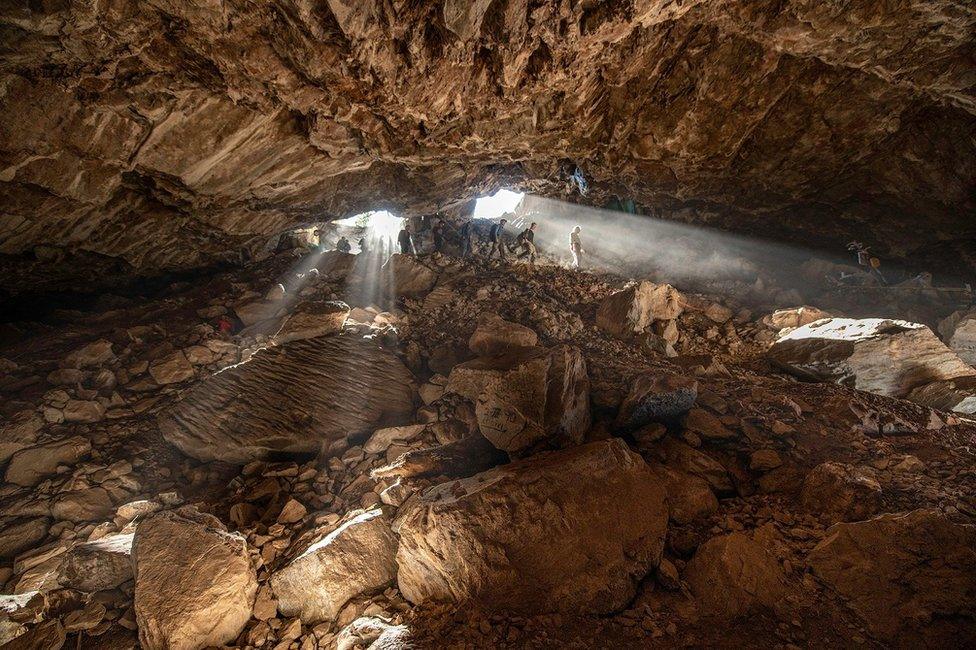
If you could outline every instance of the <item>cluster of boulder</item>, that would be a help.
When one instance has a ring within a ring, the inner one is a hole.
[[[471,633],[486,635],[508,617],[604,617],[644,636],[675,635],[677,627],[746,622],[756,612],[788,621],[824,600],[843,602],[862,623],[856,632],[883,641],[964,638],[976,617],[976,500],[965,494],[976,474],[949,451],[923,462],[888,440],[969,426],[930,409],[834,389],[823,392],[729,367],[736,351],[764,348],[771,328],[787,327],[768,355],[798,374],[896,397],[967,375],[928,330],[904,324],[824,321],[815,310],[780,311],[759,322],[747,311],[645,281],[620,288],[556,270],[524,280],[491,280],[479,270],[440,256],[422,260],[395,254],[382,271],[397,308],[350,307],[338,300],[367,281],[343,254],[298,271],[304,282],[260,293],[248,288],[199,309],[199,319],[234,313],[245,326],[233,339],[201,326],[169,345],[134,339],[157,329],[137,327],[124,348],[111,336],[73,350],[50,371],[38,401],[3,420],[0,543],[8,596],[0,596],[0,643],[58,648],[70,637],[147,648],[241,647],[286,649],[411,647],[410,618],[437,607],[475,607],[493,617]],[[116,439],[112,423],[172,445],[181,461],[163,466],[154,457]],[[814,350],[807,331],[824,332],[846,330]],[[783,642],[816,641],[787,626]]]

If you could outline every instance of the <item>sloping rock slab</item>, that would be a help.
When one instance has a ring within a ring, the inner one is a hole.
[[[370,342],[351,336],[332,336],[298,341],[259,351],[249,361],[227,368],[189,391],[182,400],[159,416],[159,427],[165,439],[189,455],[199,459],[243,463],[279,452],[316,452],[321,444],[344,436],[373,430],[389,419],[402,419],[412,414],[413,392],[410,373],[396,356]]]
[[[279,610],[286,616],[299,616],[306,623],[335,620],[341,609],[350,598],[382,588],[394,580],[396,573],[395,555],[397,543],[388,523],[378,509],[361,514],[312,544],[272,576],[272,586],[279,601]]]
[[[924,640],[925,647],[972,647],[976,641],[976,526],[956,524],[937,511],[918,510],[903,514],[885,514],[869,521],[837,524],[828,529],[827,535],[810,553],[808,561],[816,575],[847,599],[853,609],[862,616],[871,631],[886,640],[896,640],[899,647],[921,647],[914,644]]]
[[[620,609],[633,597],[638,582],[660,561],[669,516],[663,488],[640,457],[630,451],[620,439],[612,439],[554,452],[547,452],[458,481],[434,486],[403,506],[395,525],[401,538],[397,554],[399,589],[410,602],[442,601],[451,602],[476,601],[480,607],[526,612],[569,612],[606,613]]]
[[[966,364],[924,325],[897,320],[832,318],[818,321],[791,331],[778,339],[769,350],[768,355],[771,361],[799,377],[816,381],[830,381],[888,397],[903,397],[916,387],[936,381],[976,374],[976,370]]]

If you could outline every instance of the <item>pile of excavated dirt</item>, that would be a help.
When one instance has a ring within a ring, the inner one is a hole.
[[[360,255],[284,252],[247,268],[173,286],[152,300],[106,300],[90,311],[54,310],[45,321],[8,323],[0,355],[0,585],[0,648],[331,648],[775,646],[965,646],[976,641],[976,421],[920,402],[947,381],[965,392],[967,367],[950,346],[967,331],[956,317],[944,344],[933,334],[905,339],[956,376],[936,381],[917,368],[900,399],[851,387],[874,379],[893,346],[873,335],[846,356],[832,355],[817,383],[766,353],[774,341],[823,321],[820,311],[787,303],[774,315],[724,297],[684,293],[682,287],[569,270],[444,256],[396,257],[381,268]],[[919,329],[883,328],[884,338]]]

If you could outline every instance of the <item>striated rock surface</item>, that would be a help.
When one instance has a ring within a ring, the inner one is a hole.
[[[458,481],[433,487],[405,505],[395,524],[400,537],[398,587],[411,602],[441,601],[460,602],[471,599],[486,607],[528,612],[611,612],[625,605],[633,595],[638,581],[657,564],[662,552],[668,516],[663,490],[641,458],[616,439],[538,455]]]
[[[833,318],[818,321],[791,331],[778,339],[767,353],[774,363],[803,378],[841,383],[862,390],[892,397],[904,397],[914,388],[936,381],[976,375],[976,370],[964,362],[924,325],[884,319],[860,319]]]
[[[845,597],[871,630],[885,640],[902,644],[920,643],[964,647],[976,641],[976,527],[954,523],[938,511],[918,510],[904,514],[885,514],[869,521],[838,524],[830,528],[826,537],[811,551],[808,561],[816,575]]]
[[[411,375],[395,355],[378,347],[373,343],[349,336],[332,336],[298,341],[259,351],[248,361],[229,368],[201,383],[159,418],[159,428],[165,438],[186,453],[200,459],[243,463],[276,452],[316,452],[323,443],[355,433],[371,430],[385,419],[400,418],[412,412]]]
[[[894,255],[946,240],[971,227],[975,103],[971,70],[973,20],[968,2],[949,0],[893,6],[872,0],[853,12],[796,0],[772,4],[693,2],[574,3],[540,2],[353,3],[333,0],[323,3],[109,3],[11,4],[0,12],[5,39],[0,100],[0,187],[6,212],[0,228],[0,252],[18,254],[48,245],[72,255],[109,255],[136,269],[198,265],[235,256],[241,246],[311,218],[346,216],[383,205],[420,214],[505,182],[560,196],[573,162],[582,162],[592,187],[587,200],[598,204],[615,195],[675,209],[678,218],[841,243],[862,223],[870,222],[879,242]]]

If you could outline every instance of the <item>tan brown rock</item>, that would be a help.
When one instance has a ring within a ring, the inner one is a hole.
[[[349,520],[327,535],[313,542],[284,566],[273,573],[271,583],[278,600],[278,608],[284,616],[298,616],[306,623],[335,620],[342,608],[350,598],[379,590],[393,581],[396,576],[396,539],[380,510],[371,510]]]
[[[504,320],[496,314],[487,313],[479,316],[478,324],[476,329],[469,339],[468,344],[469,349],[476,354],[483,356],[497,356],[519,348],[534,347],[538,344],[538,335],[531,329],[522,325]]]
[[[914,388],[936,381],[976,375],[976,370],[965,363],[922,324],[880,319],[851,319],[833,318],[818,321],[791,331],[778,339],[769,350],[768,355],[772,362],[805,379],[837,382],[862,390],[892,397],[904,397]]]
[[[953,522],[937,511],[917,510],[902,514],[886,514],[864,522],[838,524],[828,529],[827,535],[809,555],[808,561],[815,574],[846,599],[872,632],[884,640],[908,646],[919,643],[965,647],[976,640],[976,527]]]
[[[459,602],[472,599],[485,607],[530,612],[609,612],[621,608],[633,595],[638,581],[656,565],[662,553],[667,517],[664,492],[643,461],[617,438],[554,452],[548,452],[462,480],[433,487],[405,504],[394,524],[401,538],[397,555],[399,589],[412,602],[442,601]]]
[[[109,535],[96,540],[77,544],[71,548],[62,556],[58,582],[68,588],[86,592],[94,592],[112,589],[133,578],[133,573],[131,551],[133,539],[133,533],[121,533]]]
[[[735,620],[753,611],[776,608],[787,592],[786,579],[778,562],[762,545],[743,533],[734,532],[730,534],[712,538],[699,548],[687,566],[684,575],[701,610],[708,617],[724,620]]]
[[[59,465],[72,465],[88,455],[91,451],[91,444],[86,438],[79,436],[46,443],[23,449],[13,454],[7,467],[5,477],[6,482],[27,486],[36,485],[46,476],[55,472]]]
[[[148,372],[157,384],[164,385],[181,382],[194,377],[195,373],[192,365],[188,360],[182,350],[177,350],[162,358],[153,360],[149,365]]]
[[[349,306],[342,302],[329,301],[318,303],[304,304],[296,311],[287,316],[281,327],[274,336],[275,344],[282,344],[291,341],[329,335],[340,331],[350,311]]]
[[[251,615],[257,583],[245,540],[238,535],[229,533],[217,519],[188,507],[162,512],[150,516],[137,527],[132,546],[135,569],[135,610],[141,645],[148,649],[196,649],[225,644],[236,638]]]
[[[579,349],[568,346],[558,346],[552,349],[536,348],[523,348],[498,357],[484,357],[460,364],[451,371],[446,390],[472,400],[476,406],[476,415],[481,433],[499,449],[512,452],[522,451],[544,440],[550,440],[560,445],[578,444],[590,426],[589,385],[585,364]]]
[[[638,375],[633,382],[627,395],[621,405],[614,425],[617,430],[625,432],[632,431],[652,422],[663,422],[677,419],[691,409],[697,397],[697,384],[696,380],[677,375],[653,372]]]
[[[803,482],[801,497],[804,507],[811,512],[822,514],[836,521],[854,521],[868,518],[878,512],[881,506],[882,489],[879,483],[857,467],[834,462],[825,462],[811,470]]]
[[[625,338],[641,333],[648,329],[654,321],[671,321],[683,312],[683,300],[681,294],[669,284],[657,285],[647,281],[642,281],[628,288],[615,293],[603,300],[598,309],[596,318],[597,326],[611,334]]]

